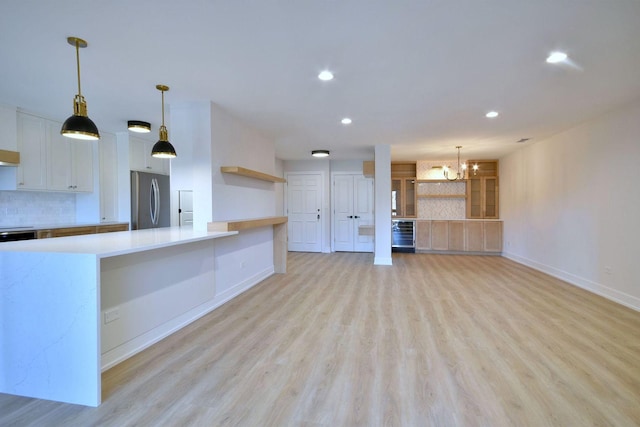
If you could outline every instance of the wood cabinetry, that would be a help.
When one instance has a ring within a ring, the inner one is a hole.
[[[492,221],[488,222],[483,222],[484,237],[483,240],[483,251],[488,252],[502,252],[503,244],[503,223],[500,221]]]
[[[368,178],[375,178],[375,161],[363,161],[363,175]]]
[[[146,140],[133,136],[129,136],[129,166],[131,170],[169,175],[170,171],[170,159],[155,158],[150,155],[155,142]]]
[[[416,217],[416,187],[415,178],[396,178],[391,179],[392,195],[392,217]]]
[[[484,221],[466,221],[465,226],[465,250],[473,252],[480,252],[484,250],[484,235],[485,237],[484,228]]]
[[[431,241],[431,220],[417,220],[416,223],[416,250],[432,250]]]
[[[448,250],[453,251],[465,251],[465,221],[448,221]]]
[[[472,219],[499,219],[499,195],[498,160],[489,160],[477,161],[469,160],[469,164],[479,164],[479,169],[476,175],[471,175],[467,181],[467,196],[466,217]]]
[[[66,227],[59,228],[43,229],[37,231],[37,238],[40,239],[83,235],[88,234],[105,233],[110,232],[125,231],[129,230],[129,223],[118,223],[116,224],[94,225]]]
[[[392,217],[405,217],[412,218],[417,216],[416,201],[417,190],[416,183],[416,162],[391,162],[392,212]]]
[[[111,232],[128,231],[129,229],[129,224],[127,223],[120,223],[116,224],[103,224],[96,226],[96,233],[106,233]]]
[[[448,221],[444,220],[432,220],[431,223],[431,249],[434,250],[444,251],[449,250],[449,230]]]
[[[466,220],[417,220],[416,225],[416,250],[420,251],[439,252],[445,251],[452,252],[497,253],[502,252],[502,221]]]

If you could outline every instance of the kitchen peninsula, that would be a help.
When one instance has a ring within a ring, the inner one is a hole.
[[[172,333],[223,303],[215,299],[215,240],[239,232],[210,232],[172,227],[4,243],[0,248],[0,375],[0,392],[98,407],[101,402],[101,372]]]

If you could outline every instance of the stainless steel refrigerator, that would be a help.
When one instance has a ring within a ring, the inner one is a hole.
[[[131,230],[151,228],[170,227],[170,181],[169,176],[143,172],[131,171]]]

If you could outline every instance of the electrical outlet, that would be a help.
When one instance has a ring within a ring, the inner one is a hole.
[[[605,273],[609,275],[613,274],[612,273],[612,268],[609,266],[605,266],[604,269]]]
[[[104,312],[104,323],[107,324],[116,320],[120,318],[119,311],[118,307]]]
[[[241,261],[240,264],[240,268],[243,269],[245,268],[245,261]]]

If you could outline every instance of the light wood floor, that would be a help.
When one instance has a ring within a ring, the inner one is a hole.
[[[289,274],[274,276],[181,331],[103,374],[103,404],[97,409],[0,394],[0,425],[48,426],[576,426],[640,426],[640,314],[501,257],[394,254],[394,266],[372,266],[372,254],[288,254]]]

